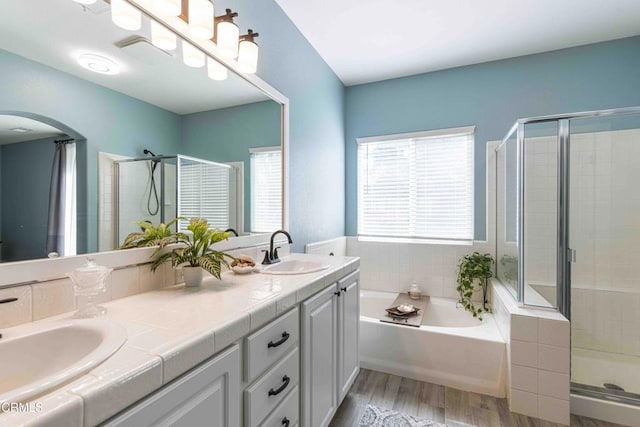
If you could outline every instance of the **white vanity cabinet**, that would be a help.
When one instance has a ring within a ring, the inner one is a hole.
[[[245,357],[245,380],[248,384],[244,391],[244,427],[273,426],[293,426],[298,422],[299,380],[300,371],[299,338],[299,311],[297,307],[272,321],[268,324],[244,339]]]
[[[359,312],[360,314],[359,275],[357,271],[338,281],[338,287],[341,293],[338,299],[338,345],[337,349],[338,371],[338,406],[347,394],[358,374],[360,365],[359,360]]]
[[[238,344],[233,346],[200,365],[139,402],[107,422],[102,426],[134,427],[157,426],[177,426],[240,427],[240,357],[241,353]]]
[[[302,349],[301,372],[301,427],[323,427],[328,425],[359,371],[358,345],[359,341],[359,309],[358,270],[330,286],[301,304],[301,343]]]

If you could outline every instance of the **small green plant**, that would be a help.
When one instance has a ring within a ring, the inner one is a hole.
[[[151,268],[153,272],[165,262],[170,261],[173,269],[185,263],[193,267],[199,266],[220,280],[221,264],[229,266],[227,259],[235,260],[235,258],[225,252],[213,250],[210,246],[229,237],[229,233],[220,231],[215,228],[210,228],[207,220],[203,218],[191,218],[187,230],[191,233],[177,232],[172,232],[171,227],[176,221],[186,219],[179,217],[166,224],[160,224],[156,226],[144,221],[136,223],[142,227],[143,232],[129,234],[120,249],[139,247],[158,246],[151,256],[154,260]],[[181,245],[166,252],[162,251],[167,245],[176,243]]]
[[[457,290],[460,295],[459,303],[474,316],[482,320],[482,312],[490,312],[486,305],[487,301],[486,296],[488,282],[488,278],[492,277],[492,267],[494,260],[490,254],[481,254],[477,252],[473,252],[462,257],[459,262],[458,266],[457,283]],[[481,307],[476,307],[472,299],[474,292],[481,289],[483,293]]]

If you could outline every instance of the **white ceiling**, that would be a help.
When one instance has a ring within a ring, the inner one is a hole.
[[[80,4],[70,0],[15,0],[11,1],[0,1],[0,48],[23,56],[179,114],[185,114],[261,101],[270,98],[231,71],[228,79],[222,82],[210,80],[207,76],[205,68],[195,69],[184,66],[179,55],[172,56],[152,46],[132,51],[125,51],[114,44],[136,35],[150,39],[150,23],[145,17],[141,31],[131,32],[120,29],[111,22],[108,4],[101,0],[86,11]],[[120,65],[123,71],[117,75],[102,75],[81,68],[76,61],[77,55],[82,52],[93,53],[108,57]]]
[[[366,0],[275,0],[338,76],[347,85],[353,85],[535,53],[632,36],[640,34],[640,0],[404,0],[398,1]]]
[[[29,141],[65,135],[61,130],[41,122],[23,117],[8,115],[0,115],[0,145]],[[29,132],[20,133],[10,130],[14,128],[20,128],[29,129]]]

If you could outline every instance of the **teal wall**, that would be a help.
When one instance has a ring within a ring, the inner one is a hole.
[[[102,151],[129,156],[141,155],[143,149],[147,148],[157,153],[178,153],[181,134],[180,116],[136,99],[5,51],[0,49],[0,69],[2,73],[2,84],[0,88],[0,111],[10,111],[31,112],[65,124],[86,139],[86,169],[78,169],[79,185],[86,182],[86,188],[81,192],[86,195],[87,207],[86,212],[78,212],[79,222],[86,222],[88,253],[97,251],[98,165],[97,154]]]
[[[256,40],[260,47],[260,55],[257,75],[288,97],[290,103],[290,229],[294,243],[293,250],[302,252],[304,244],[344,235],[345,180],[344,111],[344,86],[329,67],[273,0],[230,0],[224,4],[216,4],[218,8],[231,7],[241,14],[236,21],[244,33],[248,27],[261,34]]]
[[[1,181],[6,185],[1,188],[2,196],[2,216],[5,220],[4,224],[9,226],[3,227],[0,234],[3,239],[1,260],[6,261],[13,261],[47,257],[46,244],[48,217],[49,191],[53,158],[55,150],[54,138],[47,138],[0,146],[2,176]]]
[[[251,231],[250,214],[251,191],[250,186],[250,163],[249,148],[256,147],[279,146],[281,141],[281,108],[279,104],[273,101],[261,102],[197,113],[182,116],[182,146],[180,153],[190,156],[222,162],[244,161],[244,231]]]
[[[357,234],[356,151],[356,138],[416,131],[475,125],[475,238],[483,241],[486,237],[486,187],[485,183],[486,159],[485,145],[487,141],[502,139],[516,119],[534,116],[640,105],[640,36],[619,40],[435,72],[346,88],[346,234],[353,235]]]

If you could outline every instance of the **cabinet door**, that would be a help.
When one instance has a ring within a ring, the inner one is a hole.
[[[337,374],[336,348],[337,344],[337,306],[336,285],[334,284],[308,300],[302,303],[302,337],[303,341],[301,370],[302,378],[302,412],[301,425],[307,427],[323,427],[328,425],[337,408],[337,384],[336,380]]]
[[[199,426],[222,427],[239,427],[240,423],[240,353],[239,346],[235,345],[224,352],[190,371],[109,421],[104,426],[134,427],[155,426]]]
[[[357,272],[339,281],[338,285],[342,295],[338,298],[339,309],[338,332],[338,405],[342,402],[343,398],[345,397],[359,372],[359,297],[358,274]]]

